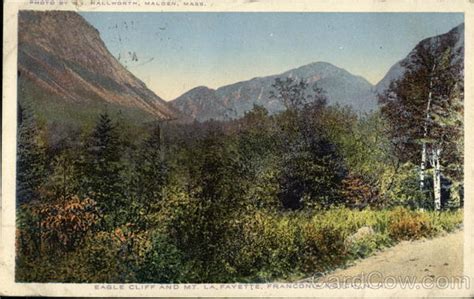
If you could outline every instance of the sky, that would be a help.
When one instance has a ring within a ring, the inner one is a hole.
[[[137,13],[97,12],[83,12],[82,16],[97,29],[110,52],[130,71],[159,96],[169,101],[197,86],[206,86],[214,88],[256,77],[273,75],[313,62],[324,61],[345,69],[353,74],[362,76],[374,84],[381,80],[392,65],[406,56],[422,39],[446,32],[465,21],[462,13],[247,13],[207,13],[159,12]]]

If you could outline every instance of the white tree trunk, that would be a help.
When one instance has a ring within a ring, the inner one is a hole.
[[[440,159],[441,149],[438,147],[434,147],[432,153],[433,176],[433,180],[434,202],[434,206],[435,210],[440,210],[441,208],[441,170]]]
[[[420,169],[419,177],[420,181],[420,190],[423,191],[424,189],[425,180],[425,176],[427,156],[426,151],[427,153],[426,139],[428,136],[428,125],[430,118],[430,110],[431,108],[432,96],[433,78],[430,78],[429,89],[427,105],[426,112],[426,117],[424,125],[424,131],[423,136],[424,140],[422,140],[422,153]],[[433,67],[432,72],[434,72],[436,68],[436,64],[434,64]]]
[[[420,190],[423,191],[424,189],[425,176],[426,162],[426,144],[424,141],[422,144],[422,156],[420,170],[419,176],[420,184]]]

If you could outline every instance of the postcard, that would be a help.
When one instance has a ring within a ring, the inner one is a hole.
[[[4,2],[1,229],[0,256],[0,294],[9,296],[212,297],[344,297],[473,296],[473,146],[473,79],[474,1],[302,0],[295,1],[139,0],[24,0]]]

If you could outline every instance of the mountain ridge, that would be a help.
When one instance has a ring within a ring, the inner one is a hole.
[[[152,118],[165,119],[175,119],[177,111],[152,91],[139,79],[118,62],[116,58],[112,55],[101,38],[98,30],[91,25],[81,16],[75,12],[63,11],[19,11],[18,57],[18,74],[21,87],[27,86],[39,90],[35,93],[45,93],[57,99],[64,107],[67,103],[85,106],[111,105],[125,111],[129,109],[143,112]],[[20,96],[26,91],[20,89]]]
[[[406,68],[403,65],[404,63],[409,64],[411,63],[411,58],[415,52],[418,47],[438,47],[442,39],[451,38],[456,43],[448,45],[456,51],[459,51],[458,59],[464,59],[464,23],[462,23],[457,26],[449,30],[448,32],[426,38],[417,43],[415,47],[403,58],[398,61],[393,65],[390,68],[384,77],[375,85],[374,92],[377,94],[381,94],[389,87],[390,83],[396,80],[401,77],[404,73]]]
[[[327,94],[329,104],[349,105],[359,111],[370,111],[375,107],[376,103],[372,90],[374,86],[362,76],[352,74],[346,70],[325,62],[319,61],[308,64],[277,74],[266,76],[258,77],[222,86],[216,89],[208,89],[206,94],[199,94],[204,90],[199,88],[193,88],[170,102],[177,109],[200,121],[215,119],[221,120],[241,117],[248,111],[252,109],[254,104],[262,105],[272,113],[276,113],[284,110],[284,105],[277,100],[270,97],[270,92],[275,79],[289,77],[297,80],[304,79],[311,85],[317,83]]]

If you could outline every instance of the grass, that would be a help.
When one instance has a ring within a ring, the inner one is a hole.
[[[224,234],[211,244],[199,242],[187,228],[197,226],[189,216],[181,217],[179,213],[186,212],[193,213],[190,206],[186,205],[183,210],[172,206],[157,213],[156,218],[177,219],[167,226],[164,221],[159,228],[137,234],[131,233],[119,241],[114,233],[105,232],[89,234],[85,241],[72,251],[65,254],[47,252],[36,257],[20,254],[17,258],[17,281],[44,282],[124,282],[124,276],[127,282],[168,283],[172,282],[191,283],[212,282],[216,283],[292,281],[312,276],[316,273],[326,273],[337,268],[348,266],[355,260],[367,257],[384,248],[389,247],[403,240],[413,240],[433,237],[456,230],[463,224],[463,210],[438,212],[410,210],[402,207],[382,210],[353,210],[346,208],[334,208],[324,211],[315,211],[311,213],[293,212],[286,213],[257,210],[238,217],[238,221],[229,221]],[[211,245],[213,254],[210,260],[199,260],[201,251],[208,250]],[[123,255],[124,244],[135,244],[128,248],[127,254]],[[28,235],[24,235],[22,239],[28,241]],[[181,243],[174,238],[183,238]],[[197,232],[204,228],[195,227]],[[181,232],[176,236],[176,230]]]
[[[269,234],[265,232],[279,231],[277,236],[270,234],[270,238],[279,238],[278,246],[272,246],[270,241],[265,245],[258,248],[266,247],[270,251],[269,256],[278,256],[278,259],[268,259],[263,267],[268,270],[258,273],[250,280],[269,281],[276,279],[294,280],[296,278],[302,278],[317,272],[327,272],[346,265],[357,259],[367,257],[384,248],[392,246],[403,240],[413,240],[436,237],[441,234],[454,231],[461,226],[463,219],[463,210],[441,212],[427,211],[414,211],[401,207],[383,210],[365,210],[361,211],[344,208],[337,208],[322,212],[317,212],[310,217],[293,214],[274,216],[263,216],[269,218],[264,222],[267,227],[260,229],[261,233],[257,234],[261,239]],[[284,271],[274,271],[280,269],[290,266],[290,270]],[[255,243],[266,243],[261,240]],[[246,251],[247,256],[250,251]]]

